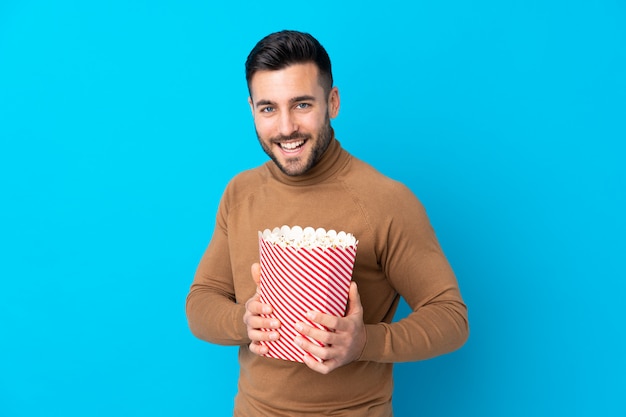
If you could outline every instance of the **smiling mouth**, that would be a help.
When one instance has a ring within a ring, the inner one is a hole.
[[[297,150],[303,146],[305,144],[306,140],[297,140],[299,141],[285,142],[279,142],[278,145],[282,150],[288,152],[292,152]]]

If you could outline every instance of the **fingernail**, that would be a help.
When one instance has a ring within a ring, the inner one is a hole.
[[[302,341],[299,337],[295,337],[297,338],[294,338],[294,342],[296,345],[301,347],[302,345]]]
[[[278,339],[279,335],[277,332],[272,332],[269,334],[269,338],[272,340],[274,340]]]
[[[265,314],[270,314],[272,310],[271,309],[269,306],[263,306],[262,311]]]
[[[313,320],[315,317],[315,312],[311,311],[307,312],[306,316],[311,320]]]
[[[295,327],[297,331],[302,331],[303,329],[303,327],[301,323],[297,323],[296,322]]]
[[[273,328],[275,328],[279,327],[279,323],[278,320],[271,320],[270,322],[270,326]]]

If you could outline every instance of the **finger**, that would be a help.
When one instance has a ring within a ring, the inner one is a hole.
[[[247,311],[252,314],[256,315],[265,314],[271,314],[273,311],[271,305],[262,303],[259,300],[259,296],[255,295],[250,299],[246,302],[245,306]]]
[[[249,339],[253,342],[269,341],[273,341],[278,340],[280,336],[279,332],[275,331],[267,331],[256,329],[248,329],[248,335]]]
[[[249,345],[249,350],[253,353],[260,356],[267,354],[269,352],[269,348],[266,346],[262,344],[257,342],[254,342]]]
[[[346,315],[347,316],[360,313],[362,310],[362,306],[358,289],[356,282],[351,282],[348,297],[348,305]]]
[[[258,286],[260,282],[260,278],[261,268],[259,263],[253,263],[251,267],[251,274],[253,279],[257,286]]]
[[[327,374],[338,367],[336,361],[332,360],[320,362],[314,358],[308,355],[304,355],[303,360],[306,366],[315,371],[322,374]]]
[[[319,329],[302,322],[295,323],[295,329],[302,334],[307,336],[317,341],[322,344],[328,345],[333,343],[336,335],[332,332],[324,329]]]
[[[319,358],[322,360],[327,360],[333,357],[332,349],[326,346],[319,346],[319,344],[312,342],[306,338],[302,336],[296,336],[294,339],[294,343],[306,352]]]
[[[310,320],[315,323],[320,324],[326,327],[326,328],[335,330],[339,324],[339,317],[323,313],[314,311],[309,311],[306,316]]]
[[[255,316],[251,315],[244,318],[244,323],[251,329],[268,329],[275,330],[280,328],[280,320],[273,318],[267,318],[260,316]]]

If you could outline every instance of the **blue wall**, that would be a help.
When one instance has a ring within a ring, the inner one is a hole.
[[[334,127],[344,147],[390,176],[406,183],[423,201],[457,275],[470,310],[471,337],[460,351],[426,362],[397,365],[394,402],[397,416],[626,415],[626,343],[624,335],[626,171],[624,167],[626,128],[626,7],[622,1],[475,1],[347,3],[320,1],[312,3],[129,1],[3,1],[0,10],[0,416],[174,416],[229,415],[236,386],[236,349],[200,343],[188,331],[184,314],[185,297],[199,259],[211,235],[217,202],[230,176],[266,161],[253,133],[242,66],[252,45],[267,33],[287,27],[312,32],[326,46],[333,59],[336,82],[342,94],[342,109]]]

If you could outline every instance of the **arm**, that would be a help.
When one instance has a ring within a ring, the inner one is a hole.
[[[403,187],[396,190],[398,197],[394,202],[395,210],[388,208],[393,214],[382,230],[379,249],[381,266],[389,282],[405,300],[412,310],[409,315],[394,323],[374,323],[366,325],[367,343],[360,359],[382,362],[398,362],[422,360],[448,353],[461,347],[468,338],[469,332],[467,309],[461,296],[456,278],[439,244],[423,206],[407,188]]]
[[[259,303],[257,291],[259,268],[254,266],[250,271],[250,266],[258,256],[258,244],[255,239],[242,239],[242,220],[249,220],[248,212],[239,210],[239,204],[247,199],[248,189],[256,189],[254,175],[249,173],[240,174],[230,181],[223,194],[218,208],[213,236],[198,265],[194,279],[187,297],[186,312],[190,329],[196,337],[209,342],[224,345],[249,345],[253,339],[256,343],[250,348],[253,352],[263,354],[255,350],[261,340],[269,340],[276,336],[277,332],[260,332],[259,328],[270,329],[275,328],[277,324],[259,316],[272,307]],[[248,236],[247,228],[243,235]]]
[[[228,257],[228,251],[219,251],[220,247],[224,247],[225,234],[218,232],[214,234],[211,242],[200,263],[188,296],[186,308],[189,326],[193,334],[200,339],[213,343],[225,345],[239,345],[250,344],[250,350],[259,355],[267,354],[267,348],[259,343],[264,340],[274,340],[278,338],[278,333],[262,331],[260,329],[277,329],[280,325],[277,320],[262,318],[260,314],[272,314],[271,306],[259,302],[257,292],[242,305],[237,303],[233,288],[232,279],[222,278],[230,276]],[[252,281],[258,286],[260,273],[260,264],[254,264],[251,269]],[[220,267],[225,268],[220,272]]]
[[[367,343],[359,360],[368,360],[382,362],[400,362],[424,360],[454,351],[464,344],[469,334],[467,311],[466,307],[461,300],[457,290],[450,289],[435,297],[426,304],[417,307],[413,307],[413,311],[406,317],[395,323],[382,323],[366,325]]]
[[[245,309],[244,305],[236,302],[234,286],[230,263],[227,236],[218,216],[218,220],[212,239],[199,264],[187,298],[186,311],[189,327],[193,334],[200,339],[213,343],[227,345],[240,345],[249,343],[246,328],[243,322],[243,317]]]
[[[380,215],[372,216],[378,220],[377,249],[378,264],[390,285],[405,299],[412,309],[410,314],[398,322],[390,323],[391,317],[382,320],[382,314],[389,311],[393,312],[392,305],[383,303],[381,299],[380,288],[371,288],[365,275],[359,290],[362,296],[350,294],[348,312],[344,319],[317,313],[311,319],[332,329],[332,332],[324,332],[303,324],[302,333],[331,346],[321,348],[301,338],[301,346],[306,350],[325,360],[322,364],[311,361],[306,364],[319,372],[326,373],[337,367],[355,360],[383,362],[397,362],[423,360],[453,351],[463,345],[468,336],[467,309],[461,297],[454,274],[439,245],[422,206],[407,189],[395,189],[396,195],[404,198],[390,199],[395,207],[385,207],[384,211],[391,214],[387,217]],[[368,324],[363,325],[363,311],[371,313]],[[361,297],[365,303],[361,307]],[[373,316],[372,311],[379,311]]]

